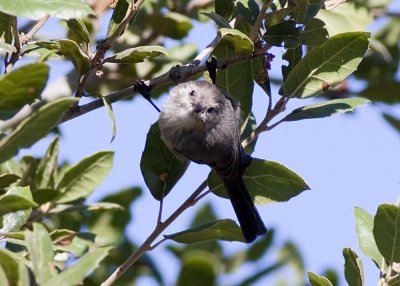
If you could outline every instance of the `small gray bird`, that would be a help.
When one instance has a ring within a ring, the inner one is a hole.
[[[216,173],[221,177],[241,227],[244,236],[247,242],[253,242],[258,236],[266,233],[266,229],[254,204],[245,186],[242,178],[245,168],[250,164],[251,158],[244,151],[240,142],[240,109],[236,100],[212,84],[205,81],[190,81],[180,84],[172,89],[161,113],[159,119],[159,124],[162,139],[169,149],[181,160],[190,160],[200,164],[206,164],[215,169]]]

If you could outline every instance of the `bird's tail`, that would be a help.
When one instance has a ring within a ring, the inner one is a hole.
[[[223,181],[234,210],[238,219],[240,225],[244,236],[247,243],[254,241],[259,235],[264,235],[267,230],[245,186],[242,177],[237,177],[239,178],[231,179],[224,178]]]

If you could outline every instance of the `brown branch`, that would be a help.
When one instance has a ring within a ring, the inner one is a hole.
[[[272,0],[264,0],[264,2],[261,8],[255,23],[251,30],[250,37],[250,38],[253,42],[257,42],[258,40],[258,35],[263,19],[264,21],[266,10],[270,7]]]
[[[47,14],[41,18],[32,28],[28,33],[24,35],[23,33],[21,36],[21,44],[24,45],[31,41],[34,35],[42,28],[49,18],[50,16],[51,15]]]
[[[188,198],[163,222],[157,225],[153,231],[141,246],[120,266],[118,268],[106,281],[101,284],[101,286],[109,286],[113,284],[118,278],[122,276],[124,272],[132,266],[145,252],[155,248],[151,245],[161,233],[180,215],[187,209],[192,206],[193,206],[196,201],[196,199],[203,191],[207,186],[207,182],[205,179],[200,185],[192,194],[189,198]],[[161,240],[162,243],[165,240]],[[159,243],[155,245],[159,245]]]

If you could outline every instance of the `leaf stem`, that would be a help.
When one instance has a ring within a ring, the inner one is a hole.
[[[266,11],[270,6],[272,1],[270,0],[265,0],[261,8],[255,23],[251,30],[250,35],[250,39],[254,42],[258,42],[258,34],[261,27],[262,21],[264,20]]]

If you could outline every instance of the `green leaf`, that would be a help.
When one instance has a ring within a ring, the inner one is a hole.
[[[2,282],[6,285],[15,286],[19,286],[18,282],[19,278],[19,263],[12,252],[4,248],[0,248],[0,266],[2,269],[7,278],[7,280],[6,281],[2,280]]]
[[[37,205],[32,201],[31,191],[29,187],[14,187],[9,189],[6,195],[13,196],[12,201],[6,201],[0,200],[1,204],[0,205],[8,209],[11,212],[4,214],[2,224],[3,226],[0,230],[3,233],[14,232],[19,230],[25,224],[32,212],[32,207]]]
[[[399,235],[400,229],[400,208],[396,206],[388,204],[383,204],[378,207],[377,212],[374,219],[374,223],[373,232],[376,244],[379,250],[382,255],[388,262],[390,264],[394,262],[400,262],[400,239]]]
[[[33,199],[37,204],[41,205],[54,200],[62,194],[59,190],[58,190],[46,188],[44,189],[37,189],[32,193]]]
[[[180,243],[190,244],[213,240],[236,241],[245,242],[241,229],[233,220],[227,219],[223,219],[208,223],[192,228],[188,229],[184,231],[168,235],[164,235],[165,239],[170,239]]]
[[[370,258],[375,262],[378,267],[381,267],[383,260],[383,258],[378,249],[374,237],[373,232],[374,220],[373,216],[361,208],[355,208],[354,213],[356,221],[356,229],[358,241],[358,244],[361,250],[366,256]]]
[[[242,126],[241,139],[242,140],[246,139],[256,128],[257,127],[256,120],[255,116],[254,116],[253,112],[251,112]],[[258,137],[252,142],[247,146],[246,146],[245,151],[248,155],[249,154],[253,153],[255,146],[257,142]]]
[[[148,188],[155,199],[160,200],[164,197],[166,197],[185,172],[189,164],[189,161],[184,162],[180,162],[168,148],[161,139],[161,134],[159,128],[158,121],[151,126],[146,139],[146,144],[141,159],[140,166],[143,177]]]
[[[252,53],[254,49],[254,45],[250,38],[245,34],[236,29],[228,28],[219,28],[218,33],[221,37],[221,41],[225,42],[230,44],[230,47],[234,50],[236,55],[240,54],[244,55],[248,55]]]
[[[30,192],[29,187],[13,187],[5,194],[0,196],[0,217],[8,213],[16,212],[16,211],[25,209],[37,206],[37,205],[32,199]]]
[[[54,255],[52,242],[49,234],[46,229],[42,224],[38,223],[33,223],[33,231],[26,230],[25,235],[25,239],[29,253],[32,264],[32,269],[35,275],[36,281],[39,285],[43,285],[52,278],[56,276],[57,274],[53,260]]]
[[[398,131],[400,132],[400,119],[387,113],[382,113],[382,115],[387,122],[394,128]]]
[[[237,0],[236,3],[236,9],[237,13],[245,19],[249,24],[254,25],[256,21],[259,12],[259,8],[257,3],[253,0]]]
[[[287,78],[287,77],[290,72],[297,64],[302,58],[303,53],[302,48],[302,46],[298,46],[297,48],[291,49],[286,49],[286,52],[283,54],[282,59],[287,61],[289,63],[286,65],[282,65],[282,72],[284,82]],[[281,89],[278,94],[282,94]]]
[[[73,201],[80,198],[86,198],[91,194],[95,187],[99,185],[111,170],[114,153],[110,151],[102,151],[85,158],[72,167],[66,172],[56,188],[63,193],[56,200],[57,203],[65,203]]]
[[[326,278],[322,276],[318,276],[318,275],[312,272],[308,272],[308,274],[309,280],[312,286],[333,286],[330,281]]]
[[[109,37],[116,31],[125,17],[127,13],[129,5],[132,1],[133,0],[122,0],[118,1],[110,20],[107,31],[106,36]]]
[[[232,28],[231,27],[228,21],[222,16],[216,13],[210,12],[201,12],[200,14],[204,15],[211,19],[212,20],[216,23],[218,27],[228,28]]]
[[[217,285],[217,271],[218,263],[215,257],[212,253],[202,250],[190,250],[185,252],[182,258],[182,267],[175,285],[178,286],[184,286],[188,285],[195,286],[213,286]]]
[[[38,20],[48,14],[52,17],[60,18],[64,19],[77,18],[82,18],[87,15],[94,13],[86,2],[87,1],[77,0],[70,0],[66,1],[62,0],[54,0],[50,1],[46,0],[21,0],[17,1],[0,1],[0,11],[11,15],[24,17],[35,20]]]
[[[45,154],[41,159],[38,165],[36,174],[35,179],[35,184],[38,189],[50,188],[54,188],[54,184],[57,173],[58,163],[59,142],[59,138],[57,135],[49,146]]]
[[[251,244],[246,252],[247,254],[246,260],[249,261],[253,262],[257,261],[263,257],[268,249],[271,247],[273,241],[274,233],[275,231],[272,229],[268,229],[267,233]]]
[[[60,55],[64,56],[67,60],[71,61],[75,68],[81,75],[85,73],[89,70],[90,66],[90,60],[88,56],[81,50],[79,46],[75,41],[67,39],[63,39],[59,40],[49,41],[44,41],[36,42],[36,45],[43,47],[55,52]]]
[[[48,66],[42,63],[36,63],[23,66],[8,73],[1,77],[0,78],[0,118],[5,119],[10,118],[26,104],[31,104],[34,100],[39,98],[42,91],[47,81],[49,71]]]
[[[160,46],[142,46],[128,49],[109,57],[104,60],[105,62],[120,63],[125,63],[129,64],[142,62],[146,59],[153,58],[162,55],[168,55],[168,51],[164,47]]]
[[[368,47],[368,39],[370,34],[366,32],[348,32],[331,37],[325,43],[310,50],[306,55],[292,70],[288,75],[284,83],[283,88],[284,95],[290,97],[305,98],[315,96],[320,94],[328,87],[333,87],[344,80],[348,76],[355,71],[358,65],[361,61]]]
[[[302,178],[294,172],[282,165],[276,162],[263,160],[254,158],[252,162],[245,172],[243,178],[249,192],[256,204],[261,205],[272,202],[282,202],[287,201],[304,191],[311,189]],[[228,197],[221,179],[220,179],[213,170],[208,177],[208,185],[211,191],[217,195],[226,198]]]
[[[15,47],[15,46],[12,45],[13,37],[11,28],[12,26],[12,16],[9,15],[4,13],[0,12],[0,49],[4,49],[8,52],[12,53],[17,51]]]
[[[299,36],[299,40],[304,44],[313,47],[311,46],[316,46],[321,44],[325,42],[328,38],[328,33],[325,27],[325,23],[319,19],[315,18],[313,18],[305,24],[304,29],[300,34]]]
[[[191,22],[190,18],[182,14],[174,12],[169,12],[165,14],[153,14],[149,17],[148,22],[153,29],[159,34],[178,40],[186,37],[189,33],[193,26]]]
[[[71,19],[66,21],[68,27],[75,37],[77,39],[81,40],[82,42],[89,43],[90,41],[90,35],[88,30],[83,20],[81,19]]]
[[[342,3],[332,11],[328,11],[324,9],[319,10],[319,12],[316,17],[317,18],[323,21],[326,25],[328,32],[331,37],[338,34],[348,32],[365,31],[369,25],[373,22],[373,16],[370,10],[366,7],[353,2],[351,3]]]
[[[54,127],[55,127],[65,112],[73,103],[77,102],[76,98],[65,97],[49,102],[42,106],[25,119],[11,132],[6,136],[0,140],[0,163],[8,160],[18,153],[19,149],[29,147],[42,138]],[[35,129],[35,133],[31,131]]]
[[[109,117],[111,121],[112,130],[111,143],[112,143],[116,135],[117,130],[116,127],[116,121],[114,112],[113,112],[111,103],[109,103],[106,97],[102,96],[101,98],[105,107],[106,107],[107,112]]]
[[[214,4],[215,8],[215,12],[221,16],[225,19],[229,21],[232,17],[234,13],[235,8],[235,4],[233,0],[216,0]]]
[[[296,22],[292,20],[288,20],[290,21],[285,21],[272,26],[268,29],[264,37],[263,37],[268,44],[276,46],[283,46],[286,48],[295,48],[301,44],[300,37],[301,30],[298,26]]]
[[[349,248],[344,248],[343,251],[343,255],[345,259],[345,266],[344,264],[345,276],[346,280],[349,286],[363,286],[364,284],[364,275],[362,262],[361,260],[354,251]]]
[[[94,250],[87,253],[74,264],[63,271],[58,275],[47,281],[43,286],[55,286],[53,285],[61,286],[65,286],[80,285],[83,281],[92,271],[98,267],[100,263],[108,254],[111,248],[107,247],[103,248],[98,248]]]
[[[334,115],[338,113],[352,112],[356,107],[370,102],[371,101],[361,98],[348,98],[346,99],[336,99],[315,104],[309,105],[293,110],[292,112],[282,119],[282,121],[296,121],[306,119],[311,119],[328,117]]]
[[[225,91],[236,99],[240,103],[241,113],[241,117],[244,119],[248,118],[252,107],[252,99],[254,84],[252,73],[252,63],[249,61],[233,64],[222,70],[218,69],[217,72],[217,86]],[[219,43],[213,53],[214,56],[220,61],[230,58],[237,55],[231,43],[224,38]],[[240,33],[239,31],[232,29],[228,29],[236,31]],[[237,43],[239,46],[239,41]]]
[[[13,174],[4,174],[0,175],[0,189],[3,189],[10,186],[12,184],[19,180],[21,178],[17,175]]]

